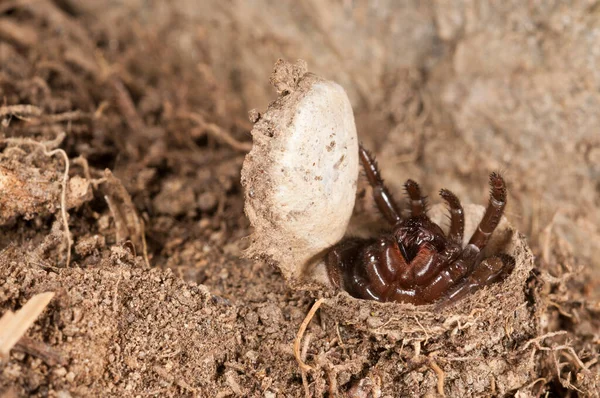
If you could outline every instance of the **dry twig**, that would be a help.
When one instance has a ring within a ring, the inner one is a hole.
[[[41,359],[50,366],[54,366],[58,365],[65,366],[67,362],[61,353],[52,348],[46,344],[32,339],[24,335],[16,344],[13,349],[16,351],[20,351]]]
[[[32,297],[21,309],[16,312],[8,311],[0,318],[0,357],[7,357],[9,353],[29,328],[43,311],[54,296],[54,292],[47,292],[38,294]]]

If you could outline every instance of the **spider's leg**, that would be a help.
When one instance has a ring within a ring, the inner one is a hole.
[[[416,286],[423,285],[441,271],[448,262],[429,244],[425,244],[420,247],[415,257],[410,262],[405,272],[400,273],[397,278],[399,285],[405,288],[410,288]]]
[[[477,229],[472,236],[469,243],[477,246],[480,250],[484,248],[488,242],[492,233],[500,222],[507,200],[507,192],[504,179],[497,173],[492,173],[490,176],[490,183],[491,189],[489,202],[483,217]]]
[[[467,245],[460,255],[458,259],[446,266],[423,286],[419,290],[419,294],[422,300],[427,303],[431,303],[441,298],[447,292],[461,281],[470,271],[479,258],[480,251],[475,245]]]
[[[464,218],[464,212],[461,203],[454,193],[443,188],[440,192],[440,196],[445,200],[449,207],[450,213],[450,229],[448,235],[449,240],[457,244],[462,245],[464,233],[464,227],[465,223]]]
[[[397,279],[397,275],[404,273],[409,266],[396,241],[391,236],[383,236],[363,251],[361,260],[364,265],[363,271],[365,277],[376,294],[383,295],[389,288],[392,283]]]
[[[411,209],[411,216],[418,216],[425,213],[427,205],[426,198],[422,196],[419,185],[413,180],[409,179],[404,185],[407,193],[410,199]]]
[[[377,244],[373,239],[348,238],[343,240],[330,250],[325,259],[326,267],[329,279],[336,289],[342,289],[348,292],[352,296],[358,298],[380,301],[382,289],[372,280],[365,273],[364,264],[369,256],[368,255]]]
[[[352,292],[348,292],[354,297],[369,300],[384,301],[383,297],[376,291],[367,279],[359,275],[353,275],[353,288]]]
[[[360,250],[367,242],[366,240],[357,238],[349,238],[343,240],[330,249],[325,258],[325,263],[328,276],[331,283],[337,289],[345,288],[347,275],[353,274],[356,262],[359,256]]]
[[[474,269],[472,273],[458,283],[445,294],[437,307],[442,308],[463,298],[467,295],[483,287],[502,280],[514,270],[515,262],[514,257],[504,254],[488,258],[484,260]]]
[[[378,169],[377,164],[373,156],[361,145],[359,145],[359,156],[369,182],[373,189],[373,196],[379,210],[390,224],[394,225],[401,220],[400,210],[393,197],[385,185]]]
[[[394,284],[388,291],[385,297],[383,297],[383,301],[391,302],[406,303],[416,305],[420,305],[427,304],[427,302],[422,300],[422,297],[418,293],[417,289],[405,288],[398,284]]]

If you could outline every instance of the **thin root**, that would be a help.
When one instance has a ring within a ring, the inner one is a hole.
[[[547,338],[552,337],[559,335],[563,335],[567,333],[567,331],[561,330],[563,331],[558,331],[545,334],[541,336],[539,336],[526,342],[524,346],[521,349],[521,351],[525,351],[530,345],[535,343],[536,344],[543,340]]]
[[[305,396],[306,398],[310,398],[311,396],[307,375],[306,371],[305,371],[301,369],[301,375],[303,387],[305,392]],[[306,338],[305,337],[301,352],[301,358],[303,361],[305,360],[312,335],[311,333],[307,333]]]
[[[57,154],[62,155],[65,165],[65,169],[61,184],[61,201],[60,205],[65,237],[67,241],[67,253],[66,266],[69,267],[71,258],[71,250],[73,242],[72,240],[68,223],[66,198],[69,173],[69,159],[65,151],[59,148],[49,151],[48,147],[56,146],[65,138],[65,133],[59,134],[55,140],[44,142],[39,142],[29,138],[6,138],[1,141],[3,142],[19,146],[30,145],[40,148],[45,156],[51,157]]]
[[[43,111],[39,107],[31,105],[23,104],[18,105],[2,106],[0,108],[0,118],[10,116],[14,116],[18,118],[26,120],[28,116],[34,116],[38,117],[42,115]]]
[[[429,364],[429,365],[436,374],[438,379],[437,386],[438,394],[444,397],[445,396],[444,389],[445,374],[444,372],[435,361],[431,360],[430,359]]]
[[[241,142],[232,137],[231,135],[216,124],[207,122],[201,114],[193,113],[183,113],[181,116],[195,122],[210,135],[220,141],[228,145],[233,149],[237,151],[247,153],[252,149],[252,144],[248,142]]]
[[[307,327],[317,311],[321,305],[325,300],[325,298],[321,298],[315,302],[308,313],[300,326],[295,340],[293,349],[295,357],[302,371],[306,372],[312,370],[313,368],[305,363],[302,359],[300,353],[300,347],[303,336]]]

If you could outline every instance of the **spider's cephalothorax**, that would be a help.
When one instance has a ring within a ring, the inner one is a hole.
[[[411,180],[406,181],[405,187],[410,200],[411,216],[403,219],[395,201],[385,186],[372,156],[360,145],[360,158],[368,180],[373,189],[373,195],[378,208],[393,227],[391,231],[375,239],[348,238],[340,242],[329,251],[326,258],[327,271],[332,284],[337,288],[342,288],[356,298],[411,303],[417,305],[428,304],[438,301],[444,303],[454,301],[481,287],[501,280],[511,272],[515,263],[513,258],[503,254],[483,259],[482,252],[500,221],[506,204],[506,187],[503,178],[495,172],[490,175],[491,194],[489,202],[481,222],[466,246],[462,247],[464,228],[464,212],[459,200],[452,192],[444,189],[439,193],[449,206],[450,214],[450,228],[447,235],[426,214],[425,198],[421,194],[418,184]]]

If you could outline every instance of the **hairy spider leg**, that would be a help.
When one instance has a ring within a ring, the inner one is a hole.
[[[373,156],[361,145],[359,145],[359,156],[369,182],[373,189],[373,196],[379,210],[390,224],[394,225],[401,220],[400,210],[392,195],[386,187],[378,169],[377,164]]]
[[[448,235],[449,240],[457,244],[462,245],[465,224],[464,217],[464,210],[457,196],[447,189],[442,189],[440,192],[440,196],[445,200],[448,205],[450,213],[450,228]]]
[[[484,260],[477,266],[473,272],[453,287],[444,295],[444,300],[438,306],[440,309],[448,305],[460,300],[469,294],[483,287],[502,280],[508,276],[515,267],[515,262],[514,258],[506,254],[499,254],[501,255],[491,257]]]
[[[411,216],[419,216],[425,213],[427,204],[426,201],[426,197],[422,197],[419,185],[413,180],[410,179],[406,181],[404,186],[407,193],[410,199],[411,209]]]
[[[481,250],[486,246],[493,232],[500,222],[507,200],[507,192],[504,179],[499,174],[494,172],[490,176],[490,185],[491,189],[489,202],[483,217],[479,224],[477,229],[472,236],[469,243],[474,245]]]

